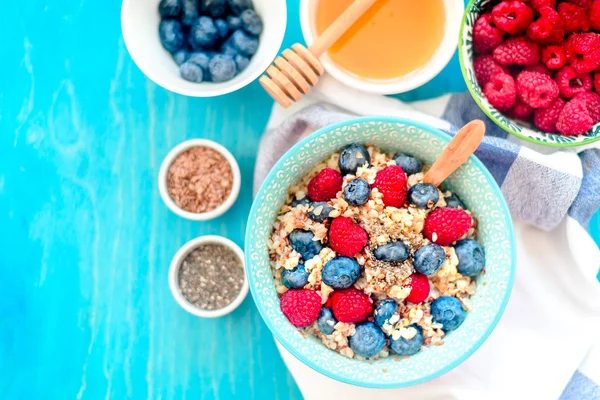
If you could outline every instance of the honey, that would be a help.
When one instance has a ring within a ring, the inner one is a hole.
[[[370,80],[390,80],[408,75],[426,65],[431,59],[441,44],[445,29],[445,12],[443,0],[379,0],[328,50],[328,55],[337,66],[358,77]],[[316,30],[319,36],[354,0],[318,0],[315,14]]]

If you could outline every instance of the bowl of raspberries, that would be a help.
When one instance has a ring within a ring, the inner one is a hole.
[[[515,263],[515,247],[511,219],[503,197],[493,178],[480,161],[474,156],[439,187],[423,182],[424,175],[449,141],[448,135],[425,125],[396,118],[367,117],[331,125],[305,138],[286,153],[269,173],[254,201],[249,217],[246,234],[246,270],[251,291],[261,315],[279,342],[305,364],[332,378],[355,385],[380,388],[408,386],[432,379],[454,368],[466,359],[485,341],[502,315],[512,287]]]
[[[550,146],[561,147],[586,145],[600,139],[600,0],[472,0],[466,9],[459,44],[459,57],[466,84],[474,99],[485,113],[497,124],[508,132],[522,139]]]
[[[286,5],[284,0],[154,0],[150,1],[134,0],[124,0],[121,14],[123,34],[126,46],[137,66],[154,82],[171,91],[189,96],[208,97],[229,93],[245,86],[257,78],[276,56],[283,39],[286,23]]]

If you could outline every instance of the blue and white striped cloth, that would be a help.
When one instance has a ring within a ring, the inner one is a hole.
[[[518,252],[517,276],[514,290],[504,316],[495,331],[477,353],[455,370],[435,380],[412,388],[392,390],[393,394],[423,399],[528,398],[574,400],[600,399],[600,287],[599,281],[600,251],[587,232],[589,219],[600,208],[600,148],[589,148],[578,153],[574,151],[549,152],[547,148],[533,148],[510,137],[486,117],[467,93],[457,94],[435,100],[407,105],[393,99],[354,91],[325,76],[313,93],[290,111],[275,107],[258,154],[254,185],[256,189],[272,166],[295,142],[316,129],[358,115],[389,115],[419,120],[452,134],[461,126],[473,119],[483,119],[487,125],[487,135],[476,154],[489,169],[504,193],[515,223]],[[281,354],[306,398],[326,398],[329,394],[351,399],[370,395],[369,389],[354,388],[322,376],[302,364],[280,347]]]

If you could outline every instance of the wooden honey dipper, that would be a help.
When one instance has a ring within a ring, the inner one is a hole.
[[[272,98],[285,108],[289,107],[292,103],[301,99],[303,95],[308,93],[312,86],[316,85],[320,76],[324,73],[324,69],[318,58],[342,36],[377,0],[355,0],[323,33],[308,49],[299,43],[294,44],[291,49],[287,49],[282,52],[282,56],[277,57],[274,61],[274,65],[268,67],[265,74],[258,81]]]

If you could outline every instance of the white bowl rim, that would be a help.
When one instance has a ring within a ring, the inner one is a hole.
[[[430,81],[444,69],[453,57],[458,45],[458,41],[464,7],[464,0],[443,0],[444,4],[447,23],[443,37],[439,47],[427,64],[407,76],[391,80],[371,80],[361,79],[350,74],[339,67],[325,54],[320,59],[326,71],[339,81],[348,86],[366,92],[380,94],[397,94],[406,92],[419,87]],[[310,17],[311,10],[310,6],[315,0],[301,0],[300,9],[300,18],[302,34],[308,46],[314,42],[315,38],[312,21]],[[454,21],[448,17],[453,13],[457,15]]]
[[[201,221],[210,220],[220,216],[230,209],[238,197],[241,185],[241,175],[238,163],[232,154],[223,146],[211,140],[205,139],[191,139],[183,142],[173,148],[164,159],[159,170],[158,185],[160,194],[163,201],[172,212],[186,219],[197,221]],[[220,153],[227,160],[231,167],[233,176],[233,181],[230,194],[224,202],[213,210],[201,213],[195,213],[187,211],[181,208],[176,204],[168,193],[167,184],[167,178],[168,170],[174,160],[182,153],[194,147],[204,147],[212,149]]]
[[[182,246],[175,255],[170,265],[169,274],[169,285],[172,295],[180,306],[188,312],[194,315],[205,318],[214,318],[223,316],[229,314],[240,305],[247,295],[249,288],[248,282],[245,270],[245,264],[244,253],[240,247],[231,240],[221,236],[215,235],[204,235],[191,240]],[[233,301],[223,308],[215,310],[203,310],[189,303],[181,293],[178,282],[178,277],[181,264],[187,255],[200,245],[209,243],[224,245],[233,251],[239,259],[244,272],[244,281],[239,293]]]
[[[230,81],[207,85],[199,82],[198,89],[189,89],[171,85],[164,80],[159,74],[155,74],[152,70],[145,68],[136,48],[131,46],[132,31],[133,27],[126,23],[126,14],[132,0],[123,0],[121,8],[121,29],[126,49],[139,69],[151,80],[158,85],[172,92],[183,95],[194,97],[213,97],[227,94],[238,90],[248,85],[258,78],[265,71],[272,61],[277,55],[285,36],[287,21],[287,6],[286,1],[282,0],[280,17],[282,26],[277,37],[270,36],[268,40],[273,40],[278,42],[273,44],[273,48],[278,50],[272,52],[272,54],[261,63],[256,66],[254,71],[243,79],[237,80],[235,78]]]

